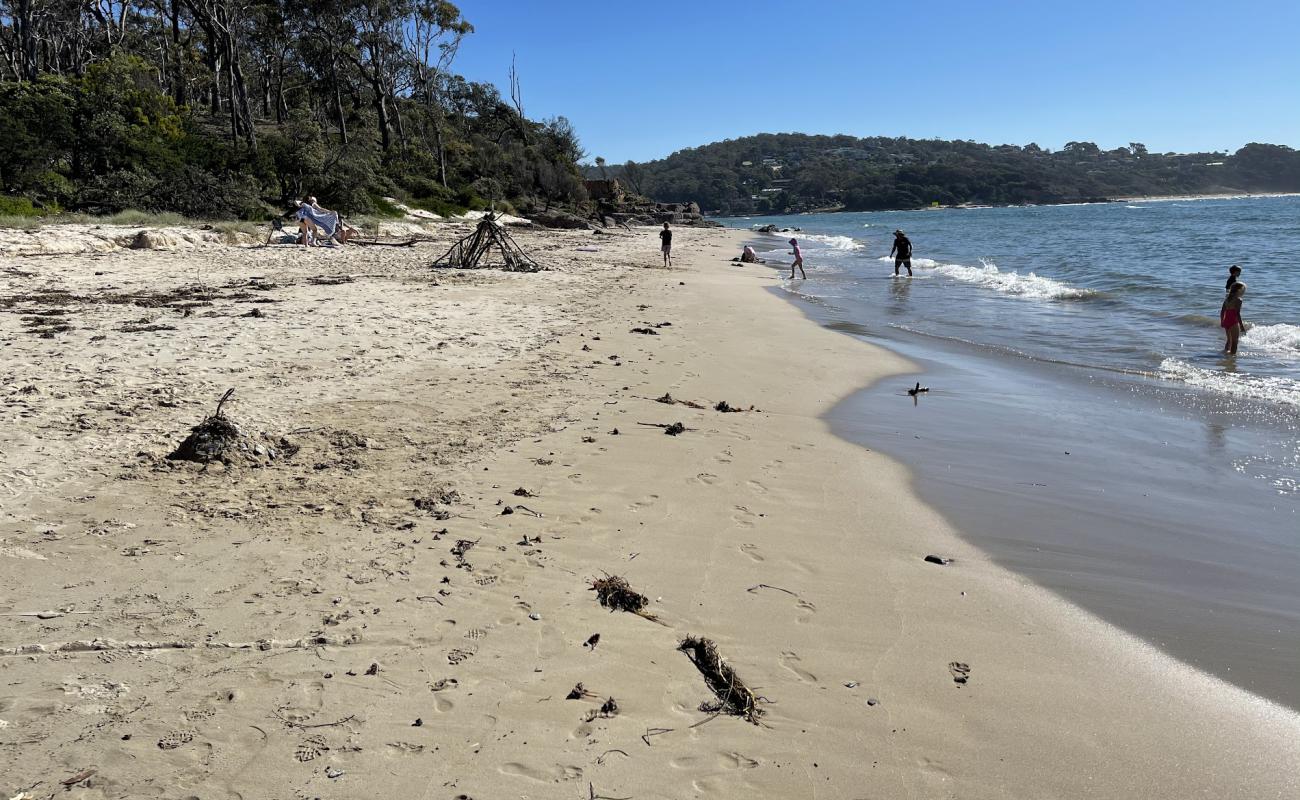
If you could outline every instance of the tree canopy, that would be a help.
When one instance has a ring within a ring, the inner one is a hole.
[[[109,212],[131,207],[208,217],[259,216],[307,193],[347,212],[374,212],[387,194],[438,211],[481,206],[488,201],[580,202],[585,196],[577,163],[583,156],[577,135],[564,117],[539,122],[523,117],[517,76],[511,66],[513,97],[508,103],[492,85],[467,81],[450,69],[460,43],[474,28],[447,0],[236,0],[0,0],[0,193],[38,208]]]
[[[1074,141],[1055,153],[1039,146],[878,137],[824,136],[782,133],[758,135],[681,150],[662,160],[605,167],[640,192],[664,202],[696,201],[708,212],[724,214],[777,213],[824,208],[852,210],[907,209],[932,205],[1056,203],[1126,196],[1285,191],[1300,191],[1300,152],[1280,145],[1250,144],[1234,153],[1152,154],[1141,142],[1107,151],[1092,142]]]

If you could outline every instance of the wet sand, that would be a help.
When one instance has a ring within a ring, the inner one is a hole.
[[[731,265],[741,234],[680,230],[674,271],[660,270],[654,230],[601,238],[584,233],[522,233],[515,238],[561,270],[534,275],[429,272],[444,241],[409,249],[238,248],[5,259],[0,276],[4,362],[0,535],[0,677],[0,790],[29,797],[493,797],[1294,797],[1300,748],[1296,716],[1169,659],[997,566],[918,500],[901,465],[833,436],[822,415],[860,386],[912,368],[899,357],[815,325],[769,291],[771,271]],[[163,458],[232,386],[231,416],[278,450],[262,467],[177,464]],[[760,699],[760,725],[700,710],[715,697],[677,643],[688,634],[708,637]],[[600,608],[587,584],[606,572],[627,577],[656,620]],[[944,567],[921,560],[930,553],[955,559]],[[700,407],[654,401],[666,392]],[[719,413],[721,402],[755,411]]]

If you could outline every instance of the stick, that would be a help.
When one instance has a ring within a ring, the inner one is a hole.
[[[647,746],[650,746],[649,737],[665,734],[674,731],[674,729],[668,728],[648,728],[646,732],[641,737]]]
[[[798,597],[797,593],[784,588],[760,583],[745,590],[750,593],[756,593],[757,590],[765,588],[779,591]]]

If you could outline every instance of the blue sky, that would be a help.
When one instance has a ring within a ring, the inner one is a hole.
[[[464,42],[454,68],[472,79],[506,86],[512,51],[517,55],[526,112],[534,118],[564,115],[573,122],[590,157],[603,156],[613,163],[662,157],[676,150],[759,132],[837,133],[955,139],[1059,147],[1069,140],[1091,140],[1106,148],[1141,141],[1154,151],[1233,150],[1251,140],[1300,146],[1300,0],[1073,2],[806,0],[703,0],[659,5],[615,0],[462,0],[458,5],[477,31]]]

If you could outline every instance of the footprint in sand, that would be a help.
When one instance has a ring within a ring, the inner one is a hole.
[[[810,683],[817,683],[818,681],[815,675],[799,666],[801,659],[797,654],[791,651],[782,652],[781,660],[781,665],[801,680]]]
[[[756,515],[745,507],[741,506],[734,506],[736,512],[732,516],[732,520],[738,527],[750,528],[754,527]]]
[[[167,750],[172,750],[177,749],[191,742],[195,735],[189,731],[180,730],[169,732],[159,739],[157,745],[160,749]]]
[[[746,486],[752,491],[757,494],[764,495],[769,492],[768,488],[763,484],[755,480],[750,480],[746,482]]]
[[[698,482],[708,485],[715,485],[720,482],[721,479],[716,475],[711,473],[703,472],[696,475],[695,478]]]
[[[751,769],[759,766],[759,762],[756,760],[735,752],[719,753],[718,759],[722,767],[726,769]]]
[[[576,766],[558,766],[548,769],[539,768],[516,762],[510,762],[501,766],[499,770],[502,774],[518,776],[542,783],[552,783],[581,779],[584,770]]]
[[[739,546],[740,550],[756,562],[761,562],[765,561],[765,557],[758,552],[759,549],[757,545],[749,543],[744,543]]]
[[[312,761],[330,750],[324,737],[319,735],[313,735],[305,738],[295,749],[294,758],[298,761],[304,763]]]
[[[457,648],[450,651],[447,655],[447,660],[450,665],[458,665],[472,657],[475,651],[466,649]]]

